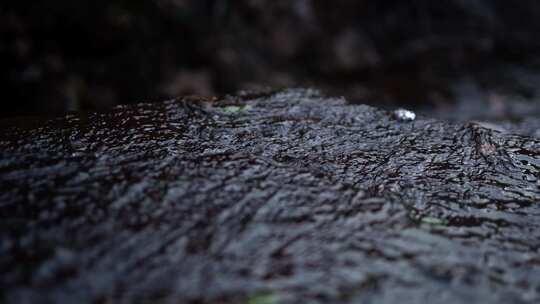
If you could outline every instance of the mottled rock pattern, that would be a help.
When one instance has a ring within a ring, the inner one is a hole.
[[[311,90],[289,90],[267,94],[230,97],[217,101],[188,98],[159,104],[117,108],[110,113],[72,116],[28,127],[5,128],[0,136],[0,289],[6,301],[14,303],[442,303],[538,303],[540,299],[540,139],[500,132],[472,123],[451,123],[420,117],[413,121],[397,121],[391,113],[360,105],[348,105],[344,99],[326,98]]]

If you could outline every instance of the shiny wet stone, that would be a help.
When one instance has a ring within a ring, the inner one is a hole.
[[[222,100],[182,99],[162,103],[120,107],[106,114],[77,115],[35,124],[16,124],[0,131],[0,281],[3,299],[9,303],[457,303],[537,303],[540,299],[540,140],[532,137],[494,130],[472,123],[450,123],[423,117],[397,122],[393,113],[362,105],[348,105],[344,99],[322,97],[314,90],[288,90],[264,94],[247,94]]]

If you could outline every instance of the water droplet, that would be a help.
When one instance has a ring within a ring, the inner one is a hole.
[[[403,121],[411,121],[415,120],[416,116],[416,114],[412,111],[404,109],[398,109],[393,112],[394,117],[398,120]]]

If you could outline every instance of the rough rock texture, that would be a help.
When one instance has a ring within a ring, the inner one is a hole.
[[[0,137],[0,289],[7,303],[417,303],[537,303],[540,299],[540,139],[501,132],[472,123],[449,123],[420,117],[413,121],[399,121],[390,113],[366,106],[351,106],[342,99],[325,98],[310,90],[289,90],[267,94],[230,97],[220,101],[185,99],[159,104],[117,108],[112,113],[68,117],[31,126],[4,128]]]

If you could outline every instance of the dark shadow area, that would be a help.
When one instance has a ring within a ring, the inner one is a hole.
[[[82,2],[37,0],[32,2],[8,1],[0,4],[0,58],[3,69],[0,80],[3,88],[2,117],[33,114],[56,115],[71,111],[92,111],[106,109],[114,105],[146,101],[157,101],[185,94],[220,95],[268,87],[312,86],[332,95],[344,95],[352,102],[373,104],[381,107],[403,106],[431,109],[443,114],[469,98],[474,90],[488,106],[508,97],[531,101],[537,98],[539,56],[540,6],[539,1],[465,1],[457,0],[435,1],[319,1],[315,0],[285,1],[209,0],[201,1],[170,0],[150,1],[104,0]]]

